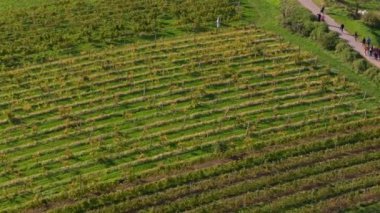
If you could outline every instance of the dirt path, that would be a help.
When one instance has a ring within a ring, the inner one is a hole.
[[[354,36],[350,35],[347,31],[341,32],[340,28],[340,24],[339,24],[329,16],[325,14],[325,21],[328,25],[330,30],[337,32],[340,34],[340,38],[346,40],[351,47],[356,51],[359,53],[368,61],[379,68],[380,68],[380,61],[377,61],[372,57],[365,55],[364,49],[361,43],[361,38],[359,38],[356,42]],[[320,8],[311,0],[298,0],[302,5],[316,15],[320,12]]]

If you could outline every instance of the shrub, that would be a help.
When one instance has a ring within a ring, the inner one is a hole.
[[[281,11],[282,15],[281,18],[281,22],[283,25],[285,27],[292,31],[292,32],[297,33],[303,36],[309,36],[313,29],[314,29],[313,18],[308,11],[307,11],[299,5],[297,1],[291,0],[282,0],[281,5]]]
[[[350,48],[345,48],[347,49],[343,49],[340,54],[341,54],[344,60],[348,62],[351,62],[359,58],[361,56],[356,52],[354,51]]]
[[[366,61],[363,59],[358,59],[354,61],[353,64],[354,69],[359,72],[364,72],[368,67],[367,61]]]
[[[342,41],[341,41],[336,45],[335,49],[337,53],[341,53],[348,50],[351,50],[351,48],[346,42]]]
[[[298,32],[302,35],[306,37],[309,37],[311,33],[315,28],[315,23],[310,21],[306,21],[303,26],[302,31]]]
[[[325,34],[329,32],[329,30],[327,26],[325,24],[321,23],[315,23],[314,28],[310,35],[311,38],[315,40],[320,40]]]
[[[335,48],[337,44],[339,41],[339,34],[335,32],[329,31],[331,32],[326,33],[324,37],[323,35],[318,41],[325,49],[330,50],[335,50]]]
[[[375,76],[372,80],[375,82],[380,83],[380,74],[379,74]]]
[[[362,19],[365,24],[371,27],[380,27],[380,13],[378,12],[369,12],[363,16]]]
[[[371,67],[367,69],[364,73],[371,78],[374,78],[380,74],[380,69],[378,69],[374,67]]]

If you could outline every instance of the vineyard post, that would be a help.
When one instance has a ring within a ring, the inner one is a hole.
[[[216,22],[216,27],[217,27],[216,31],[218,34],[219,30],[219,29],[221,25],[221,18],[222,17],[218,16]]]

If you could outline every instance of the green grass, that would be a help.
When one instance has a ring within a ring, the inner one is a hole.
[[[1,1],[0,2],[0,12],[2,11],[15,9],[18,8],[25,8],[34,6],[38,6],[55,2],[57,0],[3,0]],[[0,14],[1,16],[1,12]]]

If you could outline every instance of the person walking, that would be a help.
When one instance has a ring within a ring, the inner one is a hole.
[[[364,46],[364,51],[365,55],[368,55],[369,53],[369,47],[366,43]]]
[[[355,32],[354,35],[355,41],[357,41],[358,37],[359,36],[357,32]]]
[[[324,5],[321,9],[320,13],[322,13],[323,14],[325,10],[325,6]]]
[[[374,57],[377,61],[378,60],[380,59],[380,48],[375,48],[374,51]]]
[[[344,32],[344,26],[345,28],[344,24],[341,24],[340,28],[342,33]]]
[[[369,56],[372,57],[373,55],[373,51],[374,49],[373,44],[369,49]]]
[[[363,47],[365,47],[367,42],[366,38],[364,36],[362,42]]]
[[[369,36],[367,39],[367,45],[370,46],[371,44],[371,38]]]
[[[322,21],[321,20],[322,15],[319,13],[318,12],[317,17],[318,22]]]

